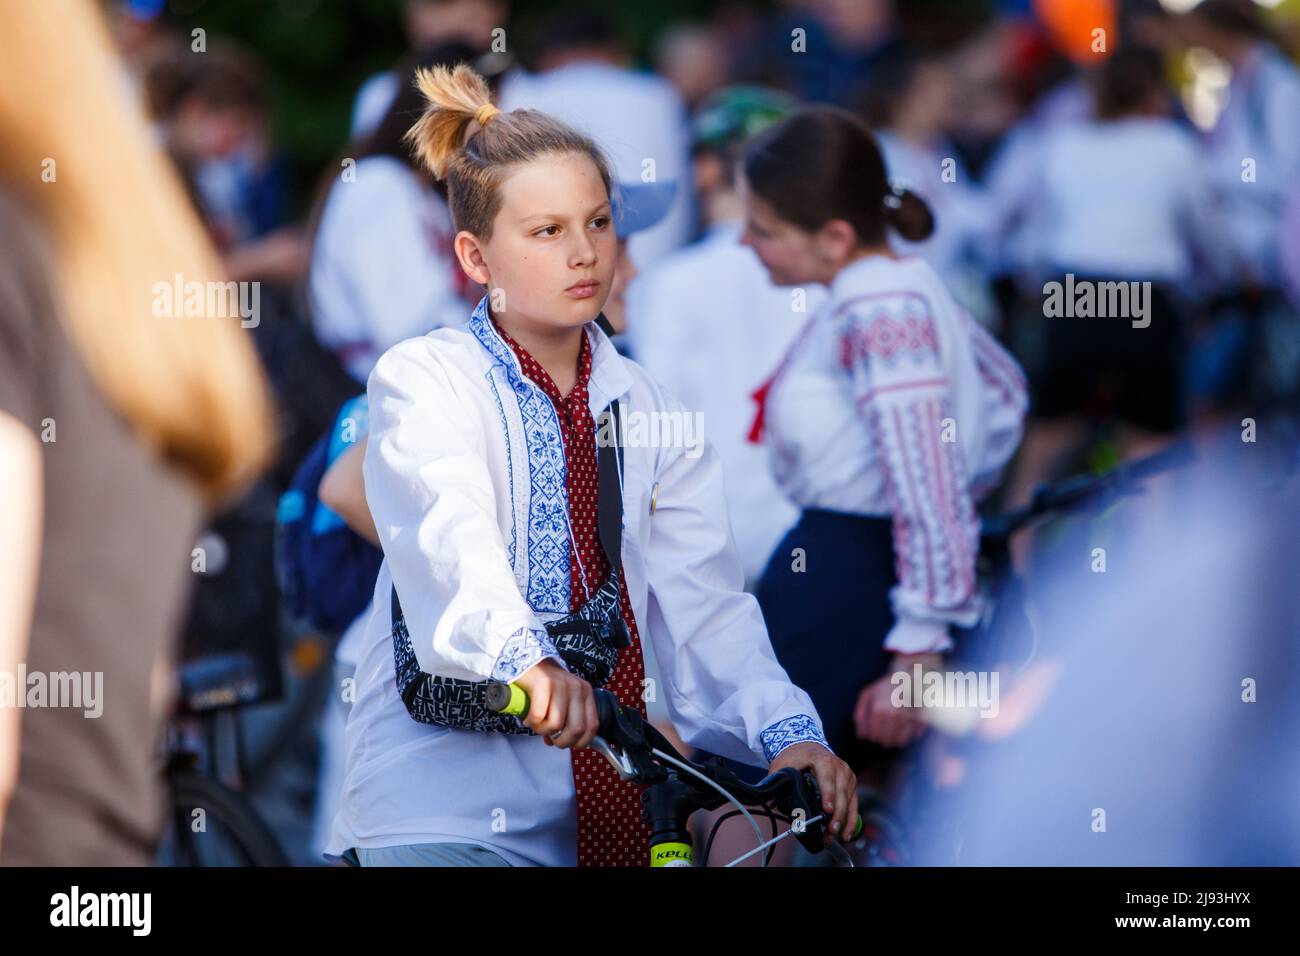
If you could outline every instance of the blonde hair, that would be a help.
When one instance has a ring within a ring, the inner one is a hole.
[[[24,3],[6,11],[0,42],[4,79],[0,84],[0,177],[37,212],[52,238],[61,324],[101,392],[157,455],[190,477],[213,505],[244,487],[270,460],[273,444],[270,394],[250,340],[237,321],[216,318],[170,319],[153,316],[153,287],[180,274],[187,281],[223,280],[222,266],[194,214],[175,171],[153,141],[154,135],[130,100],[127,74],[114,55],[104,21],[93,2],[73,0],[69,3]],[[41,181],[46,167],[55,171],[51,182]]]
[[[425,112],[405,135],[434,176],[446,181],[451,214],[456,230],[465,230],[484,240],[491,238],[493,223],[501,204],[500,185],[509,169],[548,155],[576,153],[590,157],[609,192],[612,184],[609,162],[593,140],[552,116],[533,110],[498,111],[492,106],[487,82],[469,66],[461,64],[452,68],[441,66],[416,71],[416,83],[428,102]]]

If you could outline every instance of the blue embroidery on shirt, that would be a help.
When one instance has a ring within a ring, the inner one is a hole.
[[[779,753],[793,744],[810,741],[818,743],[830,750],[829,745],[824,735],[813,718],[809,715],[799,714],[781,720],[761,732],[760,736],[766,761],[770,763]]]
[[[501,418],[503,429],[508,433],[508,422],[503,404],[495,382],[490,373],[487,377],[493,391]],[[506,443],[507,459],[507,473],[511,500],[513,501],[515,496],[513,461],[509,442]],[[508,544],[508,554],[513,568],[515,561],[517,535],[514,521],[512,519],[510,538]]]
[[[517,357],[496,331],[489,316],[486,294],[476,307],[469,321],[469,329],[498,363],[504,366],[509,383],[515,394],[523,422],[529,469],[529,503],[526,544],[529,566],[526,600],[534,610],[567,613],[570,608],[570,581],[565,459],[558,415],[551,400],[539,387],[524,376]]]

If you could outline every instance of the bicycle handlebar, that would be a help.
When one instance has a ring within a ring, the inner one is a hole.
[[[1065,510],[1086,500],[1106,493],[1133,494],[1139,490],[1139,482],[1156,474],[1191,463],[1196,457],[1193,447],[1185,440],[1148,456],[1122,463],[1099,475],[1089,474],[1078,475],[1036,488],[1029,505],[989,517],[983,522],[982,535],[987,538],[1005,538],[1021,528],[1037,520]]]
[[[686,861],[690,859],[690,838],[685,826],[686,818],[697,809],[712,810],[728,802],[726,794],[746,806],[766,806],[770,801],[793,822],[792,833],[811,854],[824,851],[826,830],[819,789],[811,771],[785,767],[750,785],[739,778],[716,757],[701,765],[688,760],[652,725],[634,709],[623,707],[609,690],[594,689],[600,729],[592,746],[603,754],[623,779],[645,786],[646,819],[652,826],[652,855],[657,845],[683,848]],[[519,685],[494,682],[487,687],[486,704],[490,710],[519,717],[526,715],[531,704],[527,692]],[[865,826],[859,813],[851,839],[856,839]],[[677,772],[688,766],[698,777],[687,771]],[[651,865],[684,865],[658,862]],[[719,790],[699,778],[711,781]]]

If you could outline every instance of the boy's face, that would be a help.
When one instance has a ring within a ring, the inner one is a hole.
[[[596,318],[610,293],[618,255],[608,191],[593,162],[583,153],[545,156],[508,173],[502,184],[502,204],[494,222],[492,238],[485,242],[464,231],[457,236],[457,252],[469,277],[488,287],[493,314],[502,313],[512,324],[539,327],[578,327]]]

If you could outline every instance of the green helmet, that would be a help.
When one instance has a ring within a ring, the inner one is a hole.
[[[796,111],[800,105],[799,100],[790,94],[764,87],[747,85],[735,85],[718,90],[708,96],[699,106],[692,120],[692,146],[695,151],[705,150],[728,154],[751,136]]]

